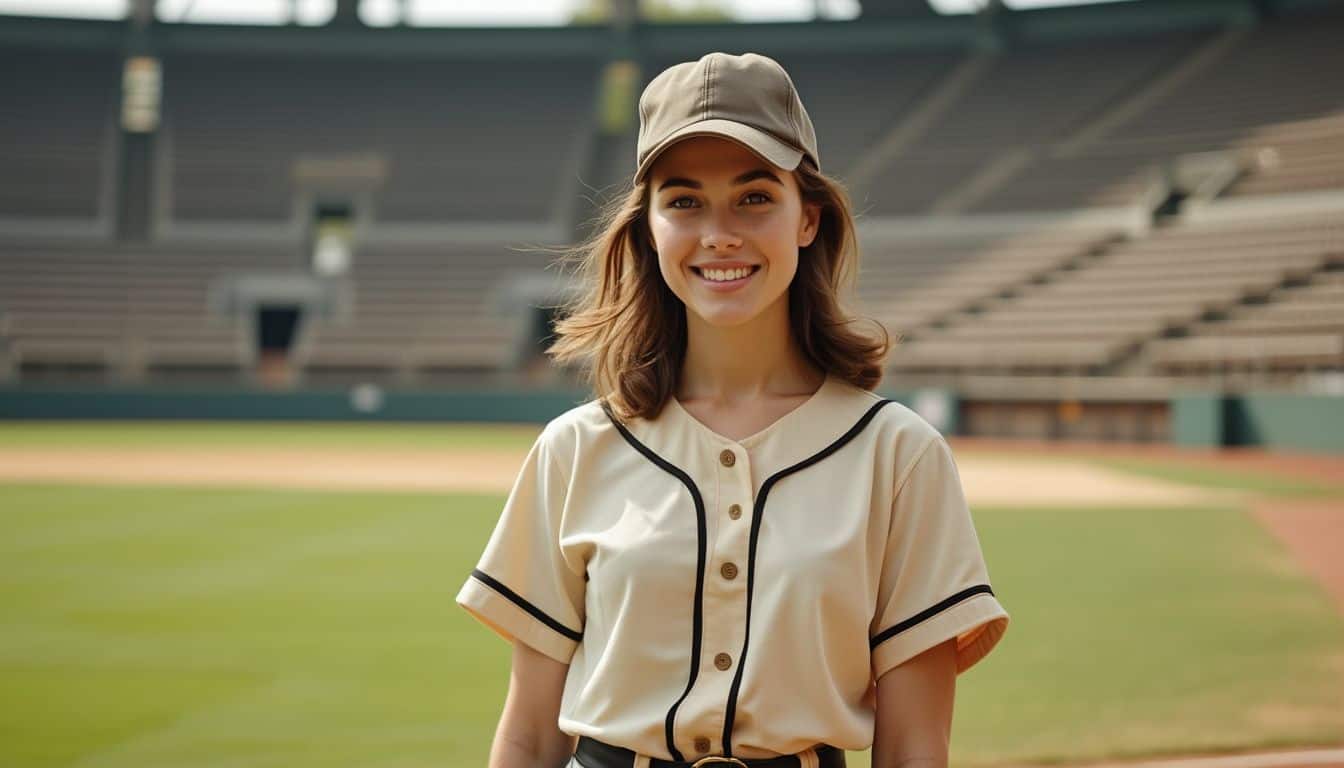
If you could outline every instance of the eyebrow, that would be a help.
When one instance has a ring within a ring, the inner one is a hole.
[[[783,182],[772,172],[764,168],[757,168],[739,175],[731,181],[735,185],[740,185],[758,179],[766,179],[783,186]],[[658,187],[658,192],[670,186],[682,186],[700,190],[703,186],[698,181],[681,177],[670,177]]]

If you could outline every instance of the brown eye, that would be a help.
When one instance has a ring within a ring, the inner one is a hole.
[[[679,205],[680,202],[694,203],[692,198],[683,196],[675,199],[669,203],[669,207],[674,208],[686,208],[693,207],[690,205]]]
[[[767,194],[760,192],[752,192],[746,196],[745,200],[749,201],[753,198],[761,198],[761,203],[767,203],[771,201],[771,199]]]

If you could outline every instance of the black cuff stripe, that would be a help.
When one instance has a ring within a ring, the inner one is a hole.
[[[989,585],[983,584],[965,589],[929,608],[880,632],[870,640],[870,650],[884,641],[901,633],[959,603],[977,594],[994,594]]]
[[[568,628],[522,597],[492,577],[477,569],[473,569],[471,575],[517,605],[525,611],[558,633],[573,641],[578,642],[582,640],[582,632],[577,632]]]

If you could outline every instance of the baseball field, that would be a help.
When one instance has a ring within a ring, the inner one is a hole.
[[[12,422],[0,425],[0,561],[0,673],[5,693],[0,715],[0,766],[106,768],[337,766],[474,768],[484,765],[506,690],[509,648],[452,601],[484,545],[536,426]],[[998,650],[958,680],[952,763],[957,766],[1068,764],[1344,743],[1344,458],[1292,461],[1121,449],[1053,450],[953,441],[996,591],[1013,620]],[[854,752],[849,765],[868,766],[867,753]]]

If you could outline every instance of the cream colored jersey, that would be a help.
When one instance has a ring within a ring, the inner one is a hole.
[[[600,399],[575,407],[547,424],[529,452],[483,554],[457,596],[457,603],[496,632],[568,664],[558,728],[667,760],[694,760],[712,753],[753,759],[797,752],[822,743],[859,751],[873,744],[876,679],[890,669],[949,638],[956,638],[958,674],[974,665],[999,642],[1010,619],[993,592],[950,447],[935,429],[910,409],[831,375],[808,401],[749,438],[734,441],[715,433],[671,397],[657,418],[618,422]]]

